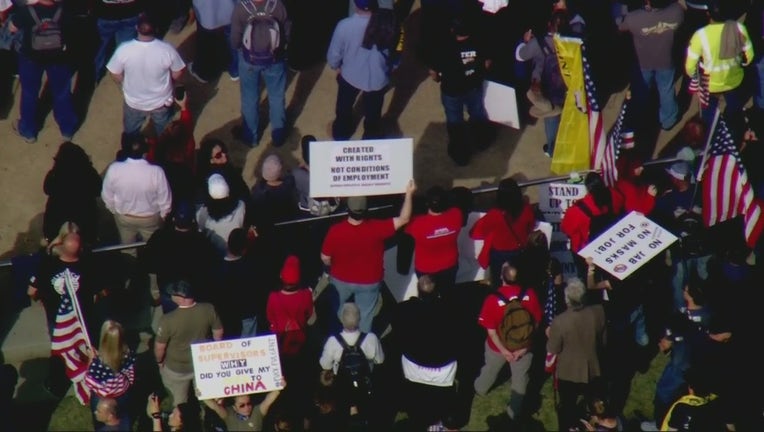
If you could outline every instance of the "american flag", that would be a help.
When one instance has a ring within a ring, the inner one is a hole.
[[[85,376],[88,368],[87,341],[80,321],[77,317],[72,301],[67,290],[62,293],[61,303],[58,309],[52,337],[52,354],[61,357],[65,364],[67,377],[72,381],[75,388],[75,394],[77,398],[83,405],[88,405],[90,398],[90,392],[85,382]]]
[[[690,94],[697,94],[699,99],[700,105],[703,109],[708,108],[710,96],[709,87],[709,75],[705,73],[700,65],[698,65],[696,72],[690,79],[688,89]]]
[[[618,178],[618,172],[616,164],[621,147],[627,138],[633,141],[633,133],[623,131],[623,125],[629,98],[627,98],[623,101],[620,113],[613,128],[609,134],[601,164],[598,168],[601,170],[603,180],[607,186],[614,186]]]
[[[591,70],[586,54],[585,44],[581,45],[584,76],[584,81],[587,103],[587,113],[589,125],[590,168],[596,168],[601,166],[604,155],[606,145],[606,141],[601,108],[597,100],[597,91],[592,77]]]
[[[100,397],[104,398],[106,397],[115,398],[124,394],[134,382],[135,378],[134,368],[135,360],[135,356],[130,352],[123,357],[122,365],[119,371],[115,371],[105,364],[97,357],[94,358],[86,374],[85,381],[90,389]]]
[[[703,175],[703,219],[707,227],[743,215],[745,240],[750,248],[754,246],[764,227],[764,218],[762,218],[762,202],[755,197],[732,136],[723,118],[720,115],[712,140],[707,161]]]

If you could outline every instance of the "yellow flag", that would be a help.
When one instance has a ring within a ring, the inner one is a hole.
[[[589,145],[589,132],[588,119],[585,107],[587,102],[584,81],[581,45],[583,40],[577,38],[561,37],[555,34],[554,41],[561,73],[567,87],[567,93],[561,115],[561,120],[556,139],[551,166],[551,171],[556,174],[567,174],[571,172],[589,169],[590,162]]]

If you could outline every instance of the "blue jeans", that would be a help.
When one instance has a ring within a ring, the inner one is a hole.
[[[335,109],[335,120],[332,125],[332,133],[334,140],[349,140],[353,133],[353,108],[357,98],[362,91],[349,84],[339,73],[337,77],[338,87],[338,91]],[[364,118],[364,131],[362,139],[372,139],[381,137],[380,128],[382,107],[385,88],[375,91],[363,91],[362,99]]]
[[[644,86],[643,88],[638,87],[635,92],[640,100],[646,99],[649,91],[653,88],[653,83],[657,86],[659,101],[659,121],[663,129],[668,129],[674,126],[678,120],[679,108],[674,87],[675,68],[669,68],[671,69],[655,70],[642,69],[641,73]],[[644,89],[644,94],[640,91]]]
[[[269,106],[269,113],[272,135],[282,134],[286,123],[285,99],[286,79],[286,68],[284,60],[270,65],[253,65],[247,62],[240,50],[238,63],[239,67],[241,103],[241,113],[243,120],[242,139],[252,145],[256,145],[258,141],[257,137],[259,122],[260,80],[261,74],[266,87]]]
[[[137,33],[136,26],[138,22],[138,16],[117,20],[113,20],[97,19],[97,27],[100,38],[100,44],[96,53],[95,60],[95,67],[96,79],[100,79],[107,60],[107,51],[113,38],[116,47],[125,42],[135,38]]]
[[[159,136],[164,130],[168,124],[172,121],[173,115],[173,111],[171,107],[164,106],[151,111],[143,111],[135,109],[123,102],[123,124],[124,132],[128,134],[136,133],[140,131],[147,117],[151,119],[156,135]]]
[[[755,88],[753,101],[755,106],[760,109],[764,109],[764,56],[761,56],[755,64],[756,72],[756,88]]]
[[[33,60],[24,55],[18,55],[18,69],[21,86],[20,117],[18,128],[20,134],[26,138],[32,138],[36,137],[40,127],[38,120],[38,105],[43,73],[47,74],[47,84],[53,99],[53,113],[62,136],[71,137],[76,131],[79,122],[72,103],[71,85],[72,71],[68,64],[50,63],[41,63]]]
[[[750,96],[746,91],[743,83],[737,87],[729,91],[718,93],[711,93],[709,99],[709,106],[701,110],[701,116],[706,125],[710,128],[717,108],[719,103],[719,99],[723,96],[726,104],[724,111],[725,119],[732,130],[732,132],[736,132],[733,125],[739,126],[740,116],[742,118],[743,108],[747,100]],[[737,132],[742,134],[742,130]]]
[[[659,425],[672,403],[684,393],[685,380],[684,375],[687,370],[690,366],[686,342],[678,342],[674,342],[670,354],[670,359],[663,371],[656,385],[654,400],[654,419]]]
[[[231,32],[231,26],[229,25],[223,28],[225,37],[229,52],[229,57],[228,72],[231,77],[235,78],[239,78],[239,61],[238,50],[231,45],[231,40],[230,36]]]
[[[561,114],[559,115],[544,118],[544,123],[546,139],[547,148],[547,152],[551,157],[553,154],[557,135],[560,123],[561,118]]]
[[[638,345],[643,347],[649,345],[649,337],[647,331],[643,305],[639,304],[630,314],[629,319],[633,327],[635,341]]]
[[[487,114],[483,102],[483,93],[482,88],[475,88],[462,95],[453,96],[445,94],[441,90],[441,101],[444,108],[447,123],[464,123],[464,110],[466,106],[471,122],[482,122],[487,121]]]
[[[360,320],[359,327],[361,332],[370,332],[372,328],[373,316],[373,312],[376,307],[379,297],[379,292],[381,283],[362,284],[343,282],[330,276],[330,283],[333,284],[338,294],[338,298],[337,313],[341,320],[340,314],[342,306],[352,294],[354,298],[354,302],[358,307],[360,311]]]
[[[686,303],[684,299],[684,288],[691,279],[691,274],[696,274],[700,279],[705,280],[709,277],[707,266],[711,256],[707,256],[686,258],[683,259],[679,258],[673,261],[672,266],[673,275],[671,280],[674,304],[676,310],[686,307]]]

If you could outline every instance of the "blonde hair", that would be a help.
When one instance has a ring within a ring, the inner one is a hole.
[[[75,222],[68,221],[63,223],[63,224],[59,230],[58,234],[50,243],[47,248],[48,254],[53,255],[59,256],[61,254],[60,249],[64,242],[64,241],[69,235],[74,234],[80,235],[80,230],[79,226]]]
[[[110,367],[113,371],[118,372],[121,368],[123,360],[128,351],[127,343],[125,343],[124,330],[121,324],[112,320],[107,320],[102,324],[99,349],[98,353],[100,358],[103,363]]]

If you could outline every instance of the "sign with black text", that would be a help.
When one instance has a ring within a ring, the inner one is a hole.
[[[228,397],[247,394],[267,392],[283,389],[284,385],[282,381],[282,370],[279,356],[277,339],[275,335],[191,344],[195,384],[199,391],[197,396],[199,400]]]
[[[539,208],[544,216],[545,220],[551,224],[553,229],[550,247],[550,254],[561,263],[563,271],[564,278],[577,276],[577,272],[569,244],[569,238],[564,233],[560,231],[560,224],[565,211],[570,207],[578,200],[583,198],[586,194],[586,187],[582,184],[552,183],[539,185]]]
[[[577,253],[583,258],[592,257],[595,264],[620,280],[624,279],[630,275],[677,240],[677,237],[638,212],[632,211],[613,226],[591,242]]]
[[[345,141],[318,141],[310,143],[310,196],[315,198],[384,195],[404,193],[408,183],[413,177],[413,140],[409,138],[395,139]]]

